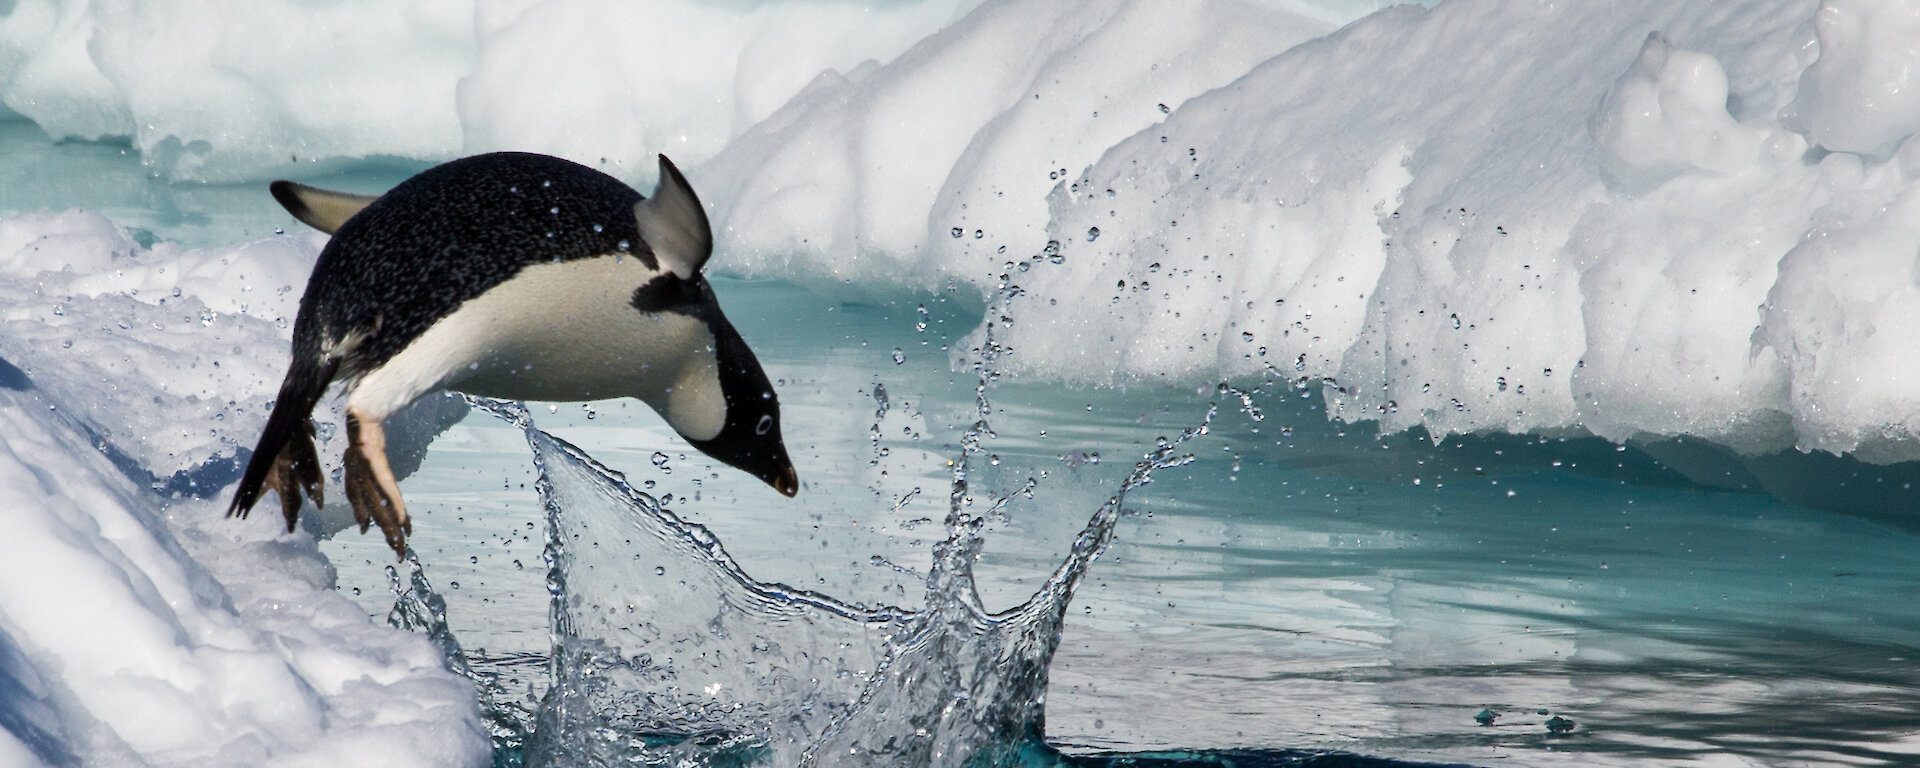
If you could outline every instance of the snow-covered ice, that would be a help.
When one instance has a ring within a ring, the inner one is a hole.
[[[1556,3],[1472,0],[1381,8],[1375,2],[962,0],[885,3],[559,0],[440,0],[417,4],[92,0],[0,2],[0,114],[34,121],[51,136],[127,142],[152,173],[182,183],[316,173],[367,157],[431,161],[503,147],[558,153],[636,179],[662,151],[689,167],[720,233],[719,270],[793,280],[855,297],[911,287],[984,292],[1009,262],[1051,255],[1021,274],[1020,321],[1005,331],[1014,373],[1081,384],[1298,377],[1322,385],[1332,414],[1389,431],[1591,433],[1616,441],[1686,435],[1742,452],[1833,451],[1877,463],[1920,459],[1920,186],[1920,97],[1911,86],[1920,3],[1897,0]],[[331,588],[331,570],[305,534],[284,535],[269,514],[238,525],[219,520],[221,472],[256,434],[280,374],[293,304],[322,239],[301,233],[195,248],[143,241],[104,216],[52,198],[0,220],[0,356],[21,375],[0,374],[0,502],[10,520],[0,551],[0,761],[11,763],[479,765],[487,755],[470,696],[422,639],[377,627]]]
[[[484,764],[488,751],[469,681],[450,672],[427,640],[372,623],[356,603],[333,589],[334,572],[307,532],[288,536],[272,513],[238,524],[223,520],[219,487],[197,488],[200,479],[231,480],[236,441],[257,428],[279,377],[284,337],[297,292],[318,251],[318,237],[279,237],[225,248],[185,251],[164,243],[146,250],[104,216],[73,211],[19,215],[0,222],[0,353],[19,374],[0,393],[0,506],[7,510],[8,534],[0,545],[0,709],[20,713],[21,724],[2,721],[24,763],[161,765]]]

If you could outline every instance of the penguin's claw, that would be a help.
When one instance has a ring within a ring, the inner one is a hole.
[[[322,506],[324,486],[314,439],[314,427],[310,419],[305,422],[303,432],[287,442],[273,460],[261,485],[262,490],[271,489],[278,496],[289,534],[295,530],[302,505],[301,493],[312,499],[316,508]],[[252,502],[248,500],[245,505],[237,505],[237,514],[244,518]]]
[[[302,503],[300,492],[292,479],[293,475],[292,462],[287,453],[282,452],[276,459],[269,471],[263,484],[267,488],[272,489],[278,496],[289,533],[295,530]]]
[[[402,560],[406,552],[405,537],[411,533],[409,520],[403,499],[387,460],[384,444],[384,432],[379,422],[363,419],[350,407],[347,413],[349,446],[344,457],[344,483],[349,502],[363,533],[373,524],[378,524],[388,544]]]

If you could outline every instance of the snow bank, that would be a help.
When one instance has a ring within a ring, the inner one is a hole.
[[[971,0],[925,0],[870,8],[842,2],[716,3],[684,0],[632,3],[615,0],[435,0],[417,3],[184,0],[17,0],[0,12],[0,101],[56,137],[129,138],[155,173],[183,180],[255,180],[299,162],[389,156],[438,160],[498,148],[544,151],[595,164],[603,159],[650,174],[652,153],[667,152],[688,163],[703,160],[741,129],[773,111],[821,69],[892,57],[968,8]]]
[[[41,212],[0,220],[0,357],[23,369],[43,390],[60,393],[65,411],[138,466],[164,478],[234,454],[239,424],[261,422],[285,369],[285,343],[299,296],[323,238],[302,234],[229,247],[184,252],[167,242],[143,249],[125,231],[96,212]]]
[[[98,214],[37,212],[0,221],[0,356],[11,373],[0,381],[0,507],[7,510],[8,534],[0,544],[0,730],[4,764],[254,765],[477,765],[490,760],[470,681],[446,671],[430,642],[372,623],[358,605],[334,590],[334,572],[315,547],[311,530],[288,536],[272,510],[244,522],[224,520],[224,488],[237,473],[237,443],[257,435],[284,366],[289,319],[321,238],[280,236],[233,247],[185,251],[164,243],[148,250]]]
[[[867,283],[979,283],[1046,248],[1047,262],[1019,281],[1031,295],[1009,336],[1018,370],[1077,381],[1279,373],[1325,381],[1339,416],[1434,432],[1584,428],[1615,440],[1687,433],[1753,453],[1793,446],[1910,459],[1917,400],[1897,383],[1920,359],[1858,339],[1840,342],[1806,324],[1862,322],[1897,310],[1899,281],[1787,315],[1781,301],[1809,302],[1794,275],[1832,291],[1834,278],[1818,265],[1785,271],[1801,241],[1836,227],[1863,228],[1849,254],[1870,264],[1861,274],[1905,274],[1895,201],[1909,188],[1891,151],[1915,130],[1898,78],[1909,55],[1897,30],[1920,15],[1902,4],[1753,1],[1709,7],[1650,2],[1606,8],[1460,0],[1432,9],[1398,7],[1296,48],[1312,20],[1224,3],[1182,6],[991,3],[882,68],[821,80],[699,172],[741,272]],[[1847,359],[1878,368],[1871,386],[1812,373],[1849,367]],[[1109,40],[1135,54],[1104,53]]]
[[[1915,285],[1908,202],[1920,152],[1905,141],[1920,125],[1906,78],[1920,3],[1798,0],[1550,5],[1504,0],[1455,0],[1431,9],[1398,6],[1296,47],[1290,44],[1312,21],[1223,3],[1182,6],[990,3],[885,66],[821,80],[698,172],[732,250],[727,269],[813,280],[978,286],[1015,261],[1027,296],[1007,339],[1016,371],[1086,383],[1277,375],[1323,382],[1336,416],[1431,432],[1587,430],[1614,440],[1691,434],[1752,454],[1794,447],[1851,453],[1876,461],[1920,459],[1920,352],[1903,342]]]
[[[1009,336],[1026,370],[1082,380],[1251,374],[1271,365],[1286,375],[1327,379],[1332,409],[1345,419],[1378,419],[1383,429],[1548,431],[1577,426],[1614,440],[1685,433],[1753,453],[1799,446],[1887,460],[1920,458],[1920,391],[1908,386],[1920,363],[1894,317],[1916,297],[1906,200],[1913,162],[1814,146],[1795,124],[1879,124],[1881,138],[1848,145],[1884,149],[1920,126],[1881,105],[1869,82],[1897,95],[1901,84],[1878,78],[1908,53],[1895,37],[1829,35],[1827,30],[1913,21],[1920,6],[1831,3],[1819,10],[1819,44],[1811,36],[1812,3],[1765,0],[1707,5],[1660,3],[1554,6],[1487,0],[1387,11],[1267,61],[1232,85],[1188,102],[1160,127],[1129,138],[1051,197],[1049,232],[1064,246],[1065,269],[1042,269],[1023,282],[1037,301]]]
[[[38,727],[8,729],[17,745],[10,751],[50,764],[241,766],[287,765],[486,765],[490,758],[469,681],[446,670],[427,639],[374,625],[354,602],[332,590],[333,573],[308,534],[287,537],[265,518],[240,526],[221,519],[218,502],[174,504],[162,511],[160,497],[135,486],[62,422],[57,409],[31,393],[0,392],[0,501],[8,510],[8,534],[0,544],[0,651],[6,651],[5,675],[25,684],[0,689],[10,711],[24,713]]]

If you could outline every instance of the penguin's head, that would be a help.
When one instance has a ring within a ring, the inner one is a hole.
[[[784,495],[791,497],[798,492],[797,475],[783,442],[778,399],[768,378],[740,336],[721,319],[716,334],[716,361],[721,392],[725,403],[724,423],[717,435],[705,440],[691,438],[682,433],[695,448],[710,456],[762,480]]]
[[[783,443],[777,395],[755,356],[721,312],[711,288],[700,273],[712,249],[712,234],[704,210],[683,176],[664,155],[660,155],[660,178],[654,194],[633,207],[639,232],[658,265],[660,274],[634,292],[632,304],[642,312],[675,312],[701,321],[711,338],[711,365],[696,363],[687,367],[687,372],[667,398],[662,415],[688,442],[703,453],[759,478],[789,498],[798,492],[797,475]]]

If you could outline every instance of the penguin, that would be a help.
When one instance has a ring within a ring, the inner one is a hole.
[[[452,161],[421,172],[379,196],[349,195],[281,180],[269,185],[272,196],[300,221],[333,235],[319,256],[299,304],[286,377],[226,514],[245,518],[266,488],[276,491],[290,532],[297,522],[302,492],[319,507],[324,490],[311,413],[332,382],[344,382],[347,446],[343,459],[345,493],[363,533],[376,523],[395,554],[404,557],[411,523],[385,451],[383,421],[427,393],[444,390],[511,400],[575,401],[632,396],[648,404],[693,447],[794,497],[799,483],[782,438],[778,397],[752,351],[727,320],[701,270],[712,252],[712,234],[703,207],[682,174],[665,155],[659,156],[659,183],[649,198],[602,172],[560,158],[528,153],[491,153]]]

